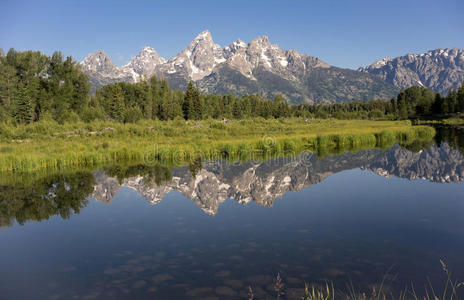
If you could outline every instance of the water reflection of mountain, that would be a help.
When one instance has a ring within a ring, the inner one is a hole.
[[[463,156],[459,151],[452,148],[445,142],[439,147],[434,145],[427,150],[423,150],[416,153],[405,150],[398,146],[394,146],[384,153],[377,160],[369,162],[364,168],[371,170],[376,173],[383,176],[394,176],[414,180],[419,179],[428,180],[434,182],[444,183],[449,182],[458,182],[464,180],[464,160]]]
[[[272,206],[275,199],[290,191],[299,191],[306,187],[319,183],[332,174],[355,168],[359,168],[371,171],[382,176],[395,176],[412,180],[421,179],[442,183],[464,181],[464,157],[455,145],[463,145],[462,140],[454,141],[450,139],[452,146],[443,141],[440,147],[432,146],[425,150],[413,152],[396,145],[385,151],[378,149],[365,150],[355,153],[347,153],[339,155],[330,155],[320,158],[311,154],[303,154],[294,158],[282,158],[261,162],[251,162],[232,164],[225,162],[211,162],[171,169],[160,165],[150,166],[141,165],[126,167],[114,167],[95,172],[83,171],[55,174],[48,176],[9,178],[1,178],[0,183],[0,227],[12,225],[15,220],[21,224],[31,220],[42,221],[54,215],[60,215],[65,219],[78,212],[87,205],[87,198],[90,194],[96,200],[110,203],[123,186],[137,191],[153,204],[160,202],[165,195],[171,191],[177,191],[191,199],[205,212],[212,215],[217,213],[219,205],[228,198],[245,205],[252,201],[264,206]]]
[[[385,151],[378,149],[365,150],[355,153],[347,153],[339,155],[330,155],[318,160],[316,155],[303,154],[295,158],[280,158],[259,163],[251,162],[236,164],[232,164],[225,162],[205,162],[193,177],[190,167],[181,167],[171,170],[170,177],[160,184],[154,183],[151,177],[138,175],[127,178],[120,181],[113,177],[108,176],[102,171],[95,173],[96,185],[92,197],[99,201],[110,203],[117,194],[121,187],[128,187],[137,191],[153,204],[160,202],[165,195],[171,191],[177,191],[192,200],[206,213],[212,215],[216,214],[220,204],[228,198],[232,199],[244,205],[252,201],[264,206],[272,206],[275,199],[280,197],[286,192],[297,191],[320,182],[332,174],[355,168],[359,168],[372,171],[382,176],[395,176],[412,180],[421,179],[442,183],[464,181],[464,158],[459,151],[452,148],[446,143],[442,143],[441,147],[433,146],[426,150],[415,153],[396,145]]]

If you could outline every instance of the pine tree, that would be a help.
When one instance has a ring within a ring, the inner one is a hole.
[[[201,103],[200,94],[198,90],[194,85],[192,81],[190,81],[186,90],[182,107],[184,117],[187,121],[189,119],[198,120],[202,118],[202,107]]]
[[[158,113],[158,118],[161,120],[168,120],[169,118],[169,114],[168,109],[169,111],[169,106],[168,104],[171,100],[171,91],[169,87],[169,84],[167,80],[162,80],[160,84],[160,91],[159,96],[160,94],[160,99]]]
[[[460,87],[459,86],[458,93],[458,112],[464,112],[464,81]]]
[[[436,93],[435,98],[433,102],[432,109],[432,113],[435,114],[442,114],[443,112],[443,99],[439,93]]]
[[[232,114],[234,118],[239,119],[242,117],[242,109],[239,101],[237,98],[234,102],[232,110]]]
[[[161,101],[160,96],[160,84],[156,76],[154,75],[153,75],[150,80],[151,94],[152,105],[151,106],[152,111],[151,112],[151,119],[159,118],[158,117],[159,113],[159,109]]]
[[[408,117],[408,104],[406,100],[406,95],[403,90],[398,96],[397,99],[397,103],[398,109],[397,118],[400,119],[407,119]]]
[[[120,85],[116,84],[112,87],[112,92],[110,102],[110,111],[109,113],[111,118],[118,121],[123,121],[124,119],[124,97],[122,89],[121,89]]]
[[[192,115],[193,119],[197,120],[201,120],[203,117],[203,107],[199,91],[196,87],[195,89],[195,92],[192,103],[192,107],[191,112],[192,110]]]
[[[449,112],[451,113],[455,113],[459,109],[458,106],[458,91],[454,90],[453,90],[449,93],[448,97],[450,98],[449,101]]]
[[[34,110],[33,108],[31,99],[28,93],[26,88],[23,83],[18,83],[17,90],[15,94],[13,106],[12,115],[16,120],[19,123],[23,124],[27,124],[33,121],[34,114]]]
[[[8,111],[10,108],[11,103],[17,85],[18,79],[15,68],[9,65],[7,65],[2,62],[1,66],[0,79],[0,105],[4,105]]]

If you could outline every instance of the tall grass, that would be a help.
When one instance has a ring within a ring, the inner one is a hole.
[[[407,287],[395,294],[385,289],[386,279],[387,275],[377,287],[374,286],[368,293],[356,291],[352,283],[349,284],[347,289],[336,289],[333,284],[326,283],[321,285],[319,284],[305,284],[304,293],[301,299],[304,300],[334,300],[338,299],[353,300],[395,300],[393,299],[402,300],[458,300],[459,298],[458,290],[464,287],[464,282],[460,282],[452,278],[452,273],[451,273],[444,262],[440,260],[442,268],[446,275],[446,279],[443,286],[440,290],[433,288],[431,281],[422,292],[423,295],[419,296],[413,284],[409,287]],[[279,274],[278,277],[281,281],[281,286],[285,286]],[[248,294],[253,294],[251,285]],[[286,293],[283,289],[281,293]]]
[[[420,138],[432,138],[435,133],[433,128],[424,126],[412,126],[409,121],[318,120],[314,120],[308,123],[301,119],[271,120],[258,118],[243,120],[233,120],[228,125],[216,120],[191,121],[177,120],[167,122],[155,121],[142,121],[136,124],[126,124],[107,122],[79,123],[69,123],[60,125],[52,121],[34,123],[26,126],[15,126],[0,124],[0,171],[32,171],[49,168],[58,169],[76,166],[93,166],[104,163],[129,161],[162,162],[178,163],[191,160],[199,156],[208,159],[226,158],[243,160],[258,153],[260,156],[297,154],[302,151],[329,152],[376,147],[384,147],[395,142],[405,142]]]

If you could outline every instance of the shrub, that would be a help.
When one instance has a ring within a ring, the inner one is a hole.
[[[127,109],[126,108],[124,115],[124,123],[135,123],[137,122],[143,118],[143,114],[139,107],[132,107]]]
[[[105,120],[106,118],[105,112],[101,108],[91,107],[86,106],[81,112],[80,115],[81,120],[85,122],[91,122],[97,120]]]
[[[76,123],[80,121],[80,117],[79,116],[76,112],[72,111],[68,111],[64,113],[57,119],[57,120],[59,124],[70,123]]]

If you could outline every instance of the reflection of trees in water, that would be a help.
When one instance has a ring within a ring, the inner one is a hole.
[[[78,172],[70,174],[64,175],[61,174],[48,176],[26,184],[18,183],[7,185],[0,185],[0,226],[11,226],[15,219],[21,225],[30,220],[36,221],[45,220],[55,215],[60,215],[63,219],[67,219],[74,213],[78,214],[82,208],[86,207],[88,203],[87,196],[92,193],[95,180],[91,172]]]
[[[151,165],[137,164],[138,165],[126,166],[119,166],[117,165],[103,168],[106,175],[117,178],[121,184],[124,179],[132,177],[140,176],[144,177],[146,184],[155,183],[158,187],[163,183],[172,179],[171,168],[160,164]]]
[[[195,159],[189,163],[189,169],[193,177],[195,177],[202,168],[202,162],[201,158],[196,158],[198,159]]]
[[[77,171],[73,173],[49,175],[38,179],[32,178],[28,178],[23,176],[18,180],[13,180],[8,183],[0,183],[0,226],[11,226],[15,220],[22,225],[28,221],[37,221],[46,220],[55,215],[59,215],[64,219],[70,218],[73,213],[79,214],[81,209],[87,206],[88,202],[87,197],[94,191],[94,187],[96,183],[93,173],[89,171]],[[121,182],[126,178],[137,176],[143,176],[147,185],[153,184],[160,185],[165,182],[171,180],[172,176],[170,168],[162,165],[144,165],[140,164],[131,166],[113,166],[105,168],[105,172],[111,176],[116,177]]]
[[[400,146],[405,149],[414,153],[416,153],[420,151],[427,150],[431,148],[433,146],[434,142],[433,140],[415,140],[415,141],[408,143],[399,143]]]
[[[464,128],[455,126],[436,126],[436,133],[435,140],[437,145],[441,145],[443,142],[447,142],[452,148],[458,150],[462,153],[464,153]]]

